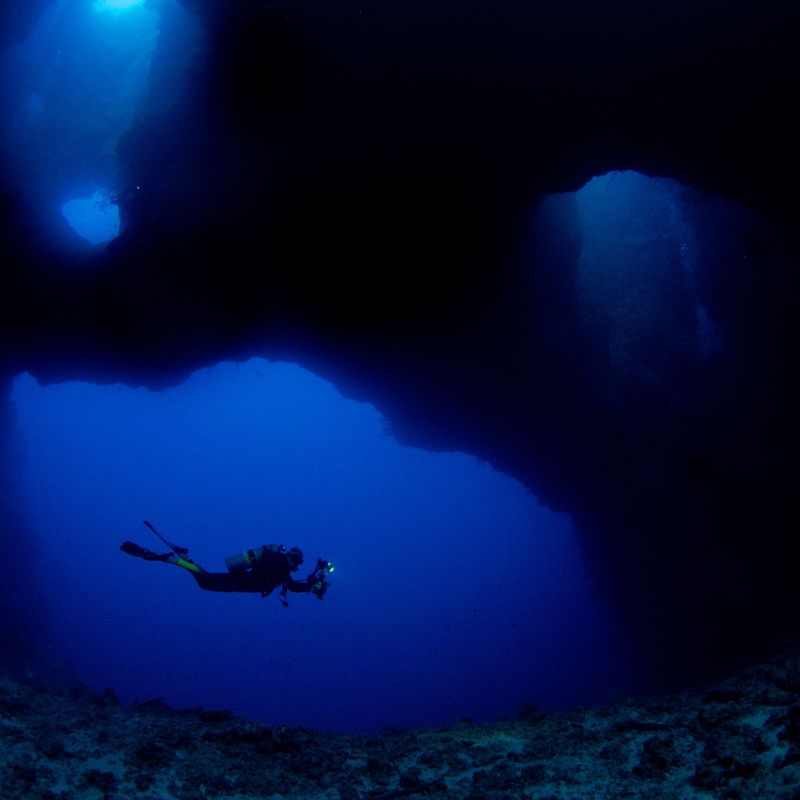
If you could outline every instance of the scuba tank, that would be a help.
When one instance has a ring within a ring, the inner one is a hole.
[[[256,548],[247,550],[241,553],[225,558],[225,563],[229,572],[234,573],[240,573],[252,568],[256,565],[266,552],[270,551],[275,552],[284,552],[285,548],[281,545],[267,545]]]

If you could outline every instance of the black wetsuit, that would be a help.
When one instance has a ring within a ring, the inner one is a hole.
[[[265,551],[254,566],[246,571],[215,573],[203,571],[191,573],[200,587],[205,590],[223,592],[251,592],[267,595],[280,585],[286,590],[294,592],[309,592],[313,585],[309,580],[297,581],[292,578],[289,560],[285,552],[273,551]]]

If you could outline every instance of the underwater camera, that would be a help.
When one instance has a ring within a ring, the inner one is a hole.
[[[331,584],[327,580],[327,576],[334,571],[334,567],[329,561],[319,558],[316,566],[312,573],[308,576],[308,581],[313,584],[309,591],[321,600]]]

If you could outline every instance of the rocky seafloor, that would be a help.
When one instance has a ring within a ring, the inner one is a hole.
[[[158,700],[122,707],[111,690],[97,695],[82,688],[60,691],[0,678],[0,798],[115,800],[126,798],[190,800],[264,798],[271,800],[388,800],[405,797],[462,799],[517,798],[548,800],[642,798],[729,798],[733,800],[800,800],[800,655],[792,653],[746,669],[727,680],[675,694],[550,714],[525,713],[525,718],[485,725],[466,723],[435,729],[387,731],[379,735],[330,735],[300,728],[272,727],[241,719],[224,710],[193,709],[174,711]]]

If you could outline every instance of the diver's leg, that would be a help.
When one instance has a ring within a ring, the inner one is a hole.
[[[200,588],[208,591],[227,592],[242,591],[236,576],[229,573],[209,573],[188,557],[181,557],[171,552],[162,554],[154,553],[134,543],[126,541],[119,548],[128,554],[145,560],[160,561],[173,564],[187,571],[194,577]]]
[[[221,592],[229,592],[242,591],[236,583],[230,573],[212,573],[199,569],[191,569],[189,570],[195,579],[199,587],[203,590]],[[192,565],[196,568],[198,565]],[[183,568],[189,569],[187,566]]]
[[[120,548],[124,552],[130,555],[141,558],[145,560],[159,561],[176,565],[194,574],[207,574],[205,570],[188,557],[181,557],[171,552],[160,554],[155,553],[130,541],[124,541]]]

